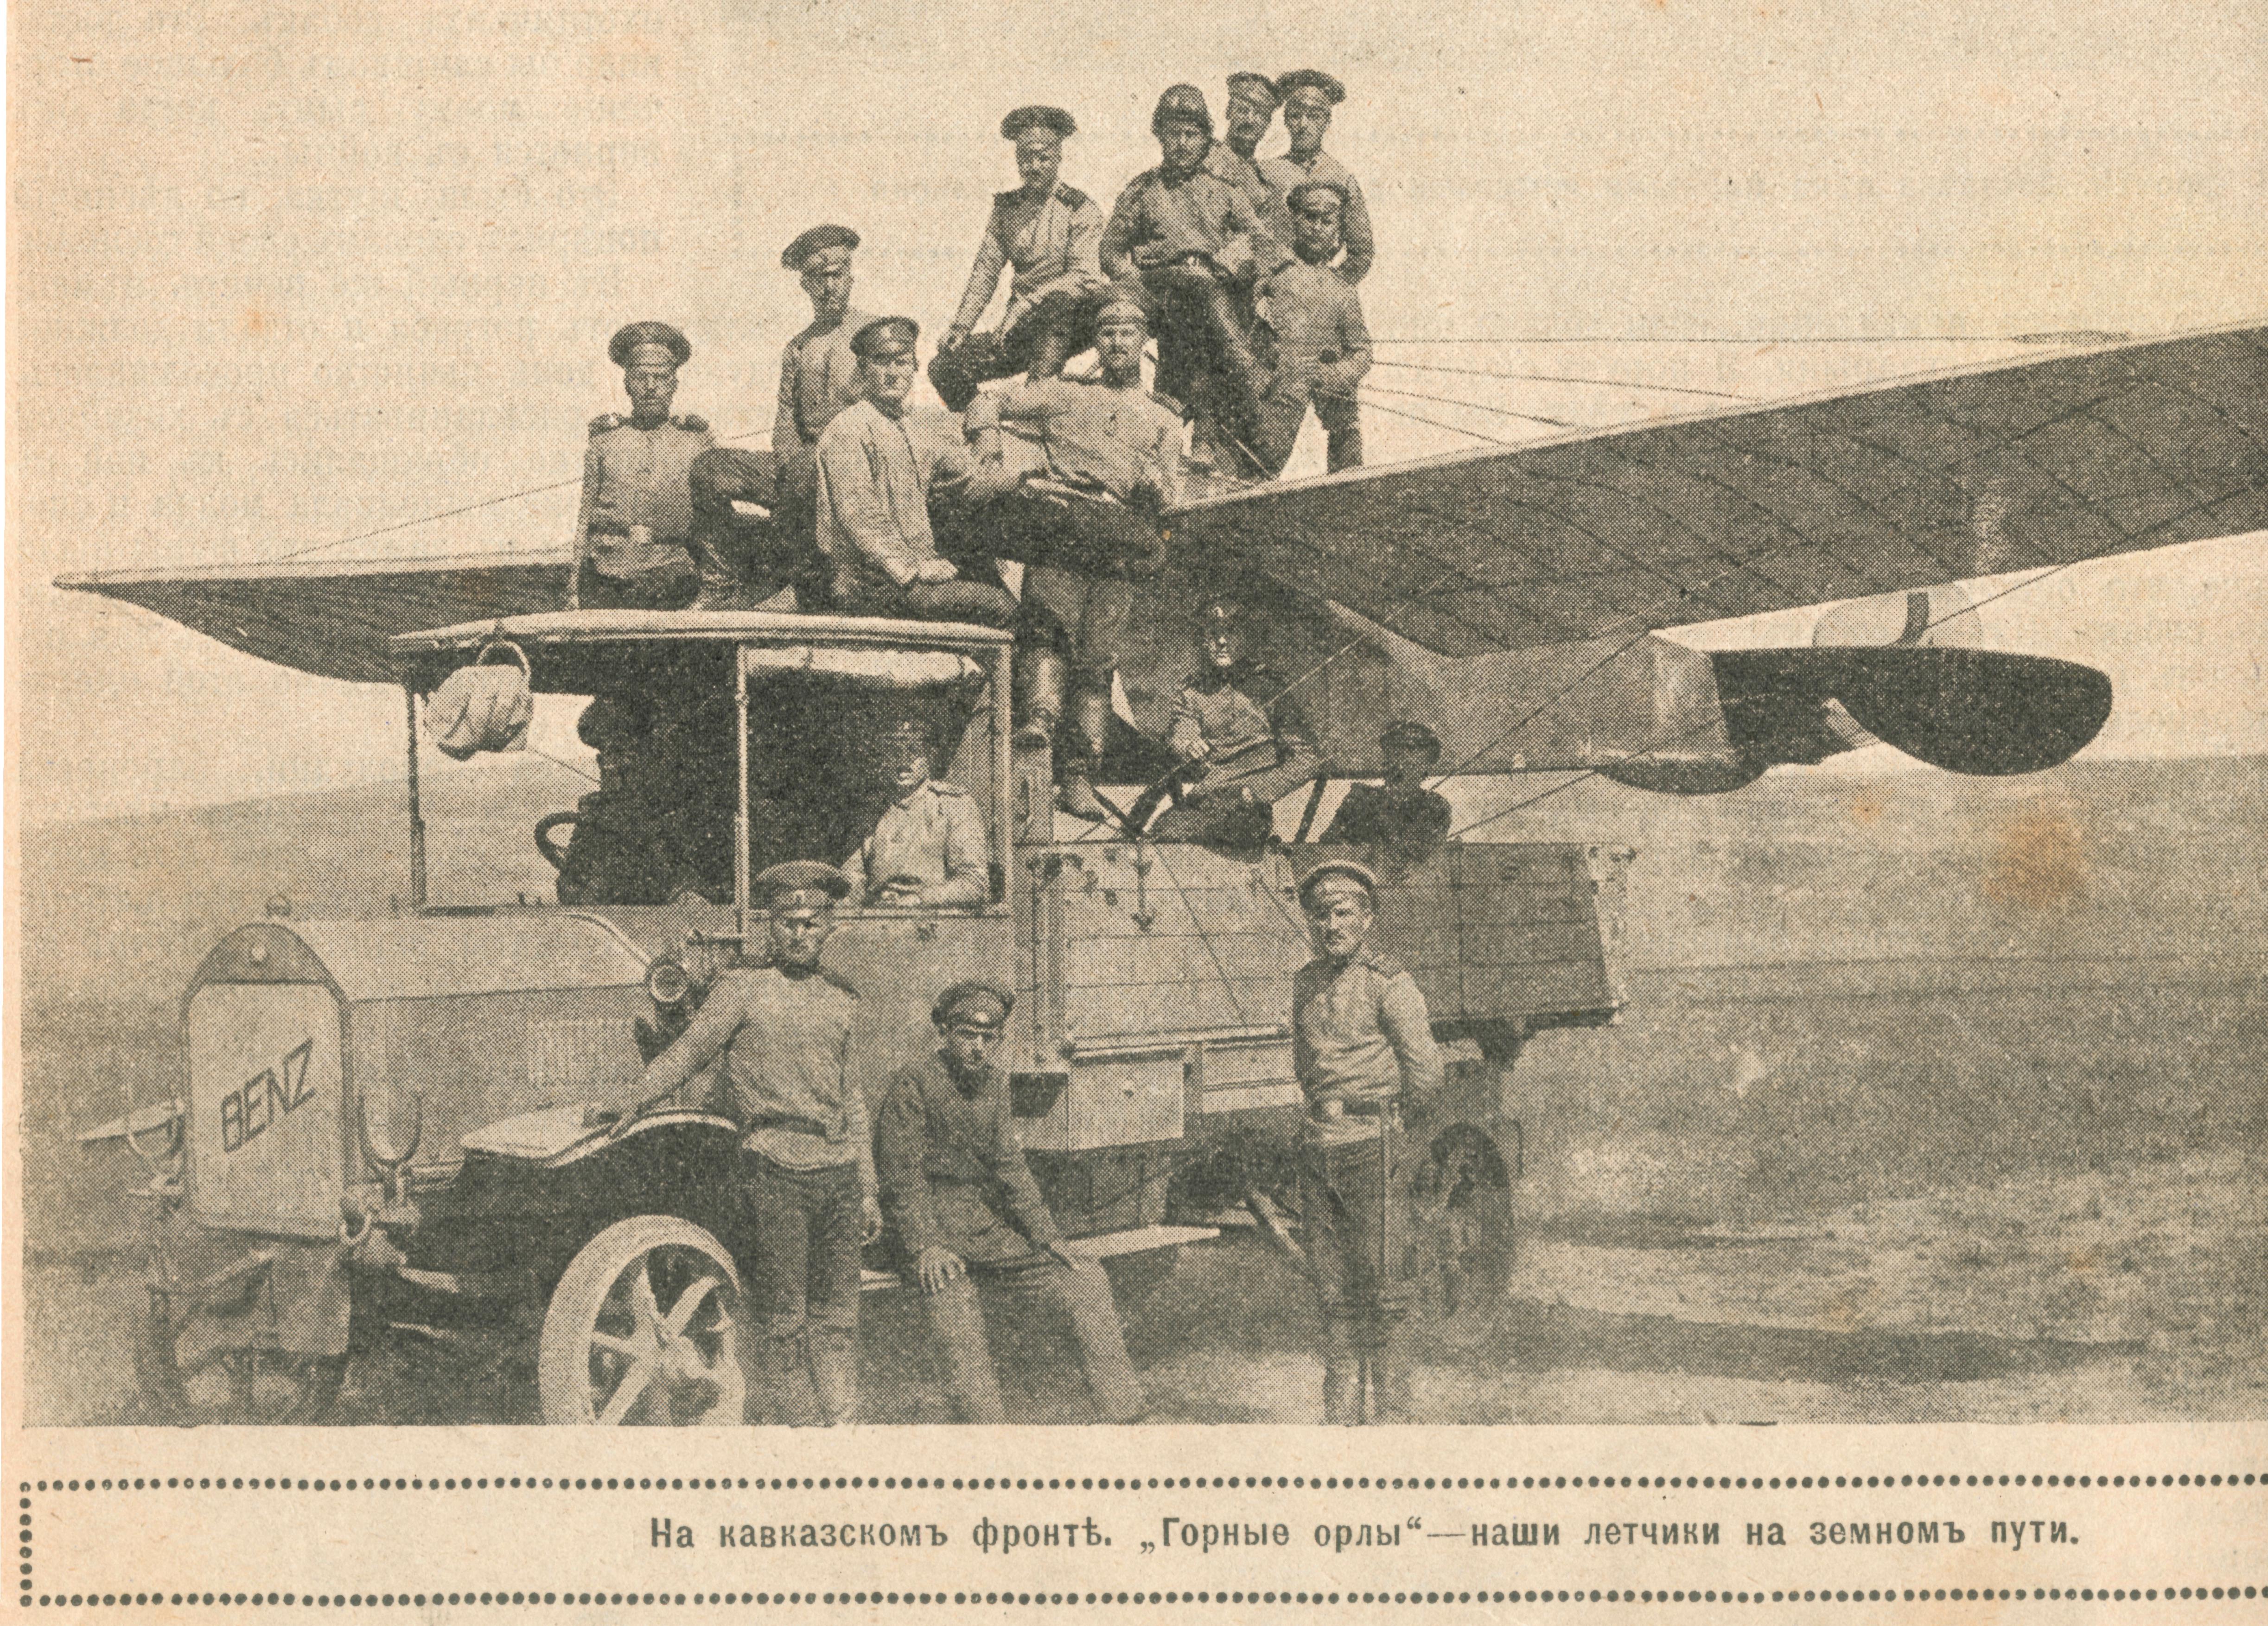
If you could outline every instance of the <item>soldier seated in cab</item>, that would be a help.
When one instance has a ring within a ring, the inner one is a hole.
[[[1242,608],[1233,601],[1218,598],[1207,603],[1201,615],[1203,665],[1183,682],[1176,699],[1167,745],[1181,763],[1175,806],[1160,815],[1152,833],[1157,840],[1204,843],[1232,851],[1257,851],[1271,836],[1275,801],[1314,779],[1321,761],[1303,712],[1276,674],[1249,655]]]
[[[1083,193],[1059,181],[1064,141],[1078,129],[1071,114],[1059,108],[1036,105],[1015,109],[1002,121],[1000,134],[1013,143],[1021,187],[997,194],[961,305],[929,369],[930,380],[948,408],[966,412],[983,382],[1021,373],[1035,380],[1057,377],[1068,359],[1094,343],[1094,296],[1105,284],[1098,254],[1105,222],[1098,206]],[[998,331],[975,332],[1005,269],[1013,271],[1007,311]]]
[[[932,744],[930,728],[916,718],[896,720],[881,738],[876,761],[880,779],[890,798],[873,833],[845,864],[852,903],[895,907],[963,907],[982,905],[990,898],[990,849],[985,815],[975,798],[958,785],[932,776]]]
[[[1005,1421],[976,1283],[1045,1304],[1070,1324],[1079,1342],[1095,1409],[1103,1422],[1129,1423],[1145,1412],[1146,1400],[1127,1357],[1108,1277],[1100,1265],[1069,1250],[1027,1166],[1012,1123],[1007,1080],[993,1058],[1013,1001],[1011,993],[986,982],[971,980],[946,988],[932,1010],[939,1047],[893,1075],[876,1121],[876,1158],[884,1204],[909,1270],[921,1289],[930,1331],[943,1357],[948,1393],[962,1421],[981,1424]]]
[[[1163,555],[1157,515],[1179,500],[1182,423],[1176,411],[1143,388],[1141,367],[1148,330],[1147,308],[1138,287],[1119,283],[1102,296],[1095,320],[1100,376],[1094,383],[1040,379],[980,396],[967,416],[965,427],[982,469],[998,468],[1019,482],[1043,479],[1095,492],[1108,502],[1070,500],[1020,482],[987,504],[975,518],[994,553],[1024,562],[1019,663],[1024,727],[1057,735],[1057,761],[1064,810],[1099,821],[1112,816],[1093,791],[1110,725],[1114,680],[1132,605],[1135,578],[1154,573]]]
[[[628,325],[613,335],[608,357],[622,369],[631,414],[606,413],[591,421],[566,604],[568,609],[681,609],[693,602],[701,584],[688,547],[694,523],[690,477],[694,460],[714,447],[707,423],[698,416],[670,415],[679,369],[690,357],[690,345],[679,330],[663,322],[645,321]]]

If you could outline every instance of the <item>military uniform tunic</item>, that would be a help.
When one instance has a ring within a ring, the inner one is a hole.
[[[975,328],[990,303],[1004,269],[1013,267],[1009,301],[1001,327],[1011,329],[1028,310],[1053,293],[1083,296],[1104,285],[1099,250],[1106,222],[1100,210],[1083,192],[1060,184],[1048,196],[1035,202],[1021,188],[998,193],[953,326],[964,331]]]
[[[1293,188],[1310,180],[1327,180],[1344,189],[1347,195],[1341,214],[1341,228],[1345,254],[1335,271],[1348,284],[1359,283],[1373,264],[1375,247],[1372,224],[1361,188],[1350,171],[1329,153],[1320,151],[1304,163],[1287,153],[1259,160],[1257,169],[1274,197],[1269,219],[1289,223],[1288,195]]]
[[[1452,821],[1452,809],[1445,798],[1423,787],[1358,784],[1351,785],[1337,812],[1321,840],[1327,843],[1339,842],[1378,846],[1400,857],[1416,857],[1431,850],[1447,838]]]
[[[1270,215],[1275,202],[1272,192],[1255,165],[1226,143],[1215,141],[1200,168],[1241,191],[1280,244],[1288,244],[1290,239],[1284,232],[1285,224]]]
[[[715,444],[704,420],[680,416],[647,427],[611,413],[591,421],[578,524],[581,556],[603,575],[624,579],[658,570],[688,567],[687,543],[693,524],[690,472],[693,460]],[[641,546],[631,540],[632,526],[646,527],[652,538]]]
[[[909,585],[920,564],[939,557],[928,511],[929,489],[939,478],[965,477],[972,465],[958,422],[946,414],[909,412],[893,416],[864,399],[840,412],[819,439],[819,547],[833,565],[836,597],[847,600],[879,588]]]
[[[1145,1407],[1143,1393],[1127,1357],[1108,1277],[1092,1260],[1068,1264],[1047,1250],[1061,1234],[1030,1174],[1015,1133],[1006,1079],[996,1068],[973,1078],[956,1075],[941,1053],[932,1052],[894,1074],[876,1123],[884,1206],[909,1269],[932,1247],[958,1254],[970,1271],[921,1295],[924,1312],[943,1362],[945,1385],[964,1422],[998,1423],[1005,1418],[973,1277],[1047,1306],[1069,1322],[1079,1345],[1094,1407],[1104,1421],[1129,1421]]]
[[[1123,502],[1145,486],[1168,507],[1180,500],[1180,455],[1182,423],[1179,415],[1140,386],[1117,388],[1103,384],[1051,379],[1032,381],[980,396],[966,416],[965,429],[971,438],[987,430],[1005,430],[1006,440],[1020,441],[1027,454],[1004,443],[1004,452],[1012,467],[1046,471],[1069,482],[1094,482]]]
[[[1439,1088],[1444,1073],[1423,996],[1408,973],[1374,951],[1366,950],[1342,967],[1319,958],[1302,968],[1294,978],[1293,1065],[1310,1111],[1306,1130],[1312,1144],[1334,1145],[1377,1137],[1379,1119],[1374,1115],[1319,1116],[1317,1110],[1328,1100],[1377,1107],[1397,1101],[1406,1090],[1422,1095]]]
[[[836,416],[863,398],[857,358],[850,349],[850,338],[873,318],[863,311],[850,310],[837,322],[825,327],[814,320],[784,348],[772,446],[775,456],[784,459],[797,447],[813,448]]]
[[[1263,312],[1278,342],[1278,366],[1260,407],[1255,444],[1267,475],[1278,474],[1289,460],[1310,403],[1332,438],[1330,467],[1334,472],[1360,462],[1359,384],[1372,364],[1372,343],[1357,291],[1334,271],[1295,259],[1271,277]]]
[[[853,882],[851,899],[855,903],[877,900],[888,880],[904,877],[921,882],[924,906],[977,905],[990,897],[990,853],[985,817],[973,797],[950,782],[932,779],[884,811],[873,834],[843,866]]]
[[[1133,258],[1136,248],[1155,246],[1167,263],[1192,255],[1203,255],[1231,271],[1247,257],[1264,272],[1280,263],[1284,253],[1243,191],[1202,167],[1184,176],[1170,178],[1161,166],[1145,172],[1123,190],[1101,242],[1103,271],[1114,278],[1140,270]]]

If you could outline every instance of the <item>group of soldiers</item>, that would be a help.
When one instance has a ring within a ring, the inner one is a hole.
[[[800,232],[780,257],[809,298],[814,320],[785,345],[770,447],[718,446],[702,418],[671,415],[678,372],[692,356],[685,335],[660,321],[631,323],[610,342],[632,408],[593,421],[569,590],[571,608],[772,607],[970,622],[1015,629],[1020,732],[1056,744],[1065,807],[1094,820],[1108,816],[1091,791],[1110,717],[1112,683],[1137,580],[1164,563],[1157,512],[1181,500],[1185,437],[1198,463],[1238,477],[1280,474],[1311,408],[1325,429],[1333,471],[1362,461],[1356,386],[1371,363],[1358,286],[1374,260],[1374,241],[1360,186],[1321,144],[1345,88],[1327,72],[1230,76],[1224,142],[1198,87],[1172,86],[1152,118],[1162,162],[1126,185],[1109,217],[1059,176],[1074,117],[1056,107],[1020,107],[1002,120],[1022,184],[996,195],[963,297],[927,369],[946,412],[912,408],[921,326],[854,305],[857,230],[830,223]],[[1290,145],[1281,155],[1256,155],[1280,107]],[[1012,274],[999,326],[979,330],[1004,274]],[[1022,564],[1020,594],[1009,592],[1000,562]],[[1092,349],[1092,373],[1067,379],[1066,364]],[[1154,390],[1144,386],[1143,361],[1155,339]]]
[[[767,909],[769,955],[722,973],[681,1036],[649,1064],[640,1085],[650,1107],[707,1078],[709,1104],[729,1114],[741,1132],[731,1207],[755,1313],[747,1346],[755,1420],[795,1425],[849,1424],[858,1417],[862,1251],[888,1227],[906,1277],[918,1288],[948,1401],[963,1422],[1005,1421],[978,1285],[1049,1308],[1071,1327],[1098,1419],[1127,1424],[1151,1407],[1128,1357],[1108,1282],[1099,1264],[1066,1243],[1024,1161],[998,1055],[1014,996],[987,980],[957,982],[938,996],[931,1013],[937,1045],[890,1071],[870,1123],[866,1080],[881,1073],[855,990],[821,964],[836,904],[851,892],[850,879],[825,864],[795,861],[756,878]],[[1444,1076],[1423,996],[1410,975],[1370,945],[1376,877],[1362,865],[1339,859],[1311,871],[1299,892],[1315,953],[1293,982],[1293,1062],[1307,1107],[1299,1161],[1302,1241],[1323,1313],[1323,1420],[1342,1424],[1409,1417],[1408,1368],[1402,1332],[1411,1303],[1390,1222],[1391,1169],[1401,1151],[1400,1106],[1437,1090]]]

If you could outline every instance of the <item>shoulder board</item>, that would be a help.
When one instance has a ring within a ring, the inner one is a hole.
[[[930,788],[937,794],[942,797],[967,798],[970,793],[948,780],[935,779],[930,782]]]
[[[1407,974],[1403,967],[1394,958],[1373,949],[1366,952],[1364,960],[1381,978],[1389,981]]]
[[[1153,390],[1149,392],[1152,401],[1171,412],[1178,418],[1187,420],[1189,415],[1187,408],[1176,399],[1161,392]]]
[[[1086,194],[1068,185],[1058,184],[1057,197],[1066,206],[1075,210],[1087,206],[1091,201]]]
[[[993,195],[994,207],[998,210],[1005,210],[1013,206],[1021,196],[1021,188],[998,191]]]
[[[710,424],[706,419],[697,415],[686,414],[675,416],[672,421],[678,429],[690,432],[702,433],[709,431]]]
[[[607,433],[622,427],[628,420],[620,415],[609,412],[600,415],[590,421],[589,430],[593,435]]]
[[[816,968],[816,973],[821,979],[855,1000],[861,997],[856,986],[843,976],[828,968],[822,966]]]

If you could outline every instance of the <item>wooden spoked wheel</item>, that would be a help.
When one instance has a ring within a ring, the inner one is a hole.
[[[696,1426],[743,1423],[747,1382],[740,1363],[743,1314],[740,1281],[728,1253],[708,1231],[674,1217],[648,1215],[621,1220],[594,1238],[577,1254],[552,1295],[539,1343],[538,1381],[543,1420],[549,1424]]]

